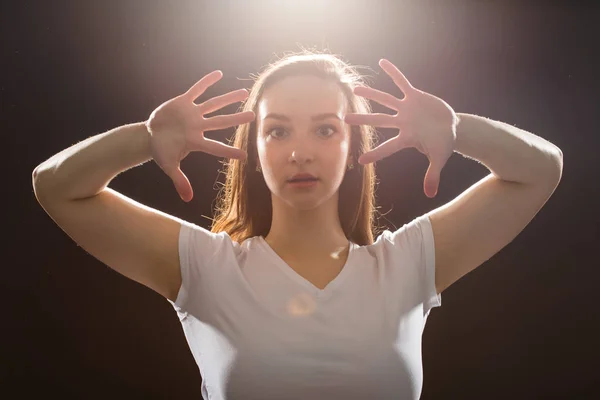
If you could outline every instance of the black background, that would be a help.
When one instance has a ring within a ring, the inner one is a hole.
[[[156,106],[182,92],[207,73],[220,68],[225,75],[203,98],[251,85],[250,76],[283,52],[306,47],[327,48],[354,64],[371,67],[372,86],[401,95],[376,63],[382,56],[397,64],[414,86],[443,98],[456,110],[504,121],[537,134],[563,149],[564,175],[558,189],[526,229],[510,245],[442,293],[442,307],[431,312],[423,337],[424,399],[475,398],[529,399],[538,398],[579,399],[596,397],[600,383],[597,298],[600,265],[596,255],[599,236],[598,199],[599,92],[600,7],[591,2],[337,1],[186,1],[15,1],[1,3],[1,39],[0,130],[2,137],[5,251],[0,288],[2,314],[0,375],[3,398],[200,398],[201,378],[173,309],[161,296],[109,269],[82,250],[54,224],[37,203],[31,185],[31,173],[39,163],[76,142],[120,125],[145,120]],[[450,201],[489,172],[481,165],[454,153],[444,169],[438,196],[429,200],[422,191],[428,160],[411,148],[378,163],[378,201],[390,230]],[[220,159],[195,152],[181,164],[197,194],[190,204],[181,202],[169,180],[152,161],[116,177],[111,187],[147,205],[208,228],[220,167]],[[232,135],[233,129],[209,135],[224,140]],[[394,133],[382,130],[381,139]],[[222,113],[236,112],[231,106]]]

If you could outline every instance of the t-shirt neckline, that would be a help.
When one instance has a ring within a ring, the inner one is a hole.
[[[329,295],[346,277],[350,272],[353,253],[357,245],[351,241],[349,241],[349,249],[348,256],[344,265],[338,275],[322,289],[319,288],[299,274],[284,261],[271,247],[262,236],[258,236],[258,241],[261,246],[271,257],[277,267],[285,273],[293,280],[306,288],[317,297],[323,298]]]

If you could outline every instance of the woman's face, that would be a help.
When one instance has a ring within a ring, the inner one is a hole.
[[[265,181],[274,196],[293,207],[305,210],[315,208],[336,194],[346,171],[350,146],[350,126],[343,121],[347,108],[347,101],[338,85],[320,78],[311,76],[287,77],[267,89],[264,93],[258,105],[257,120],[257,150]],[[299,184],[290,182],[293,176],[300,173],[308,173],[317,178],[316,182]]]

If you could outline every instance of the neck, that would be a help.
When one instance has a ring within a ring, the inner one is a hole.
[[[316,208],[309,210],[300,210],[273,199],[273,214],[271,228],[265,239],[270,246],[279,253],[299,258],[318,257],[344,251],[348,248],[349,242],[342,229],[338,213],[338,194]]]

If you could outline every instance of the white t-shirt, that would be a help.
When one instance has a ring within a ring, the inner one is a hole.
[[[223,232],[216,234],[183,220],[179,239],[182,285],[173,305],[180,319],[185,336],[202,376],[202,395],[205,400],[368,399],[419,399],[423,380],[421,350],[422,333],[430,310],[441,305],[441,295],[436,293],[434,266],[434,240],[429,218],[427,213],[395,231],[385,230],[372,245],[360,246],[352,242],[346,263],[339,275],[321,291],[286,265],[261,236],[250,238],[239,244]]]

